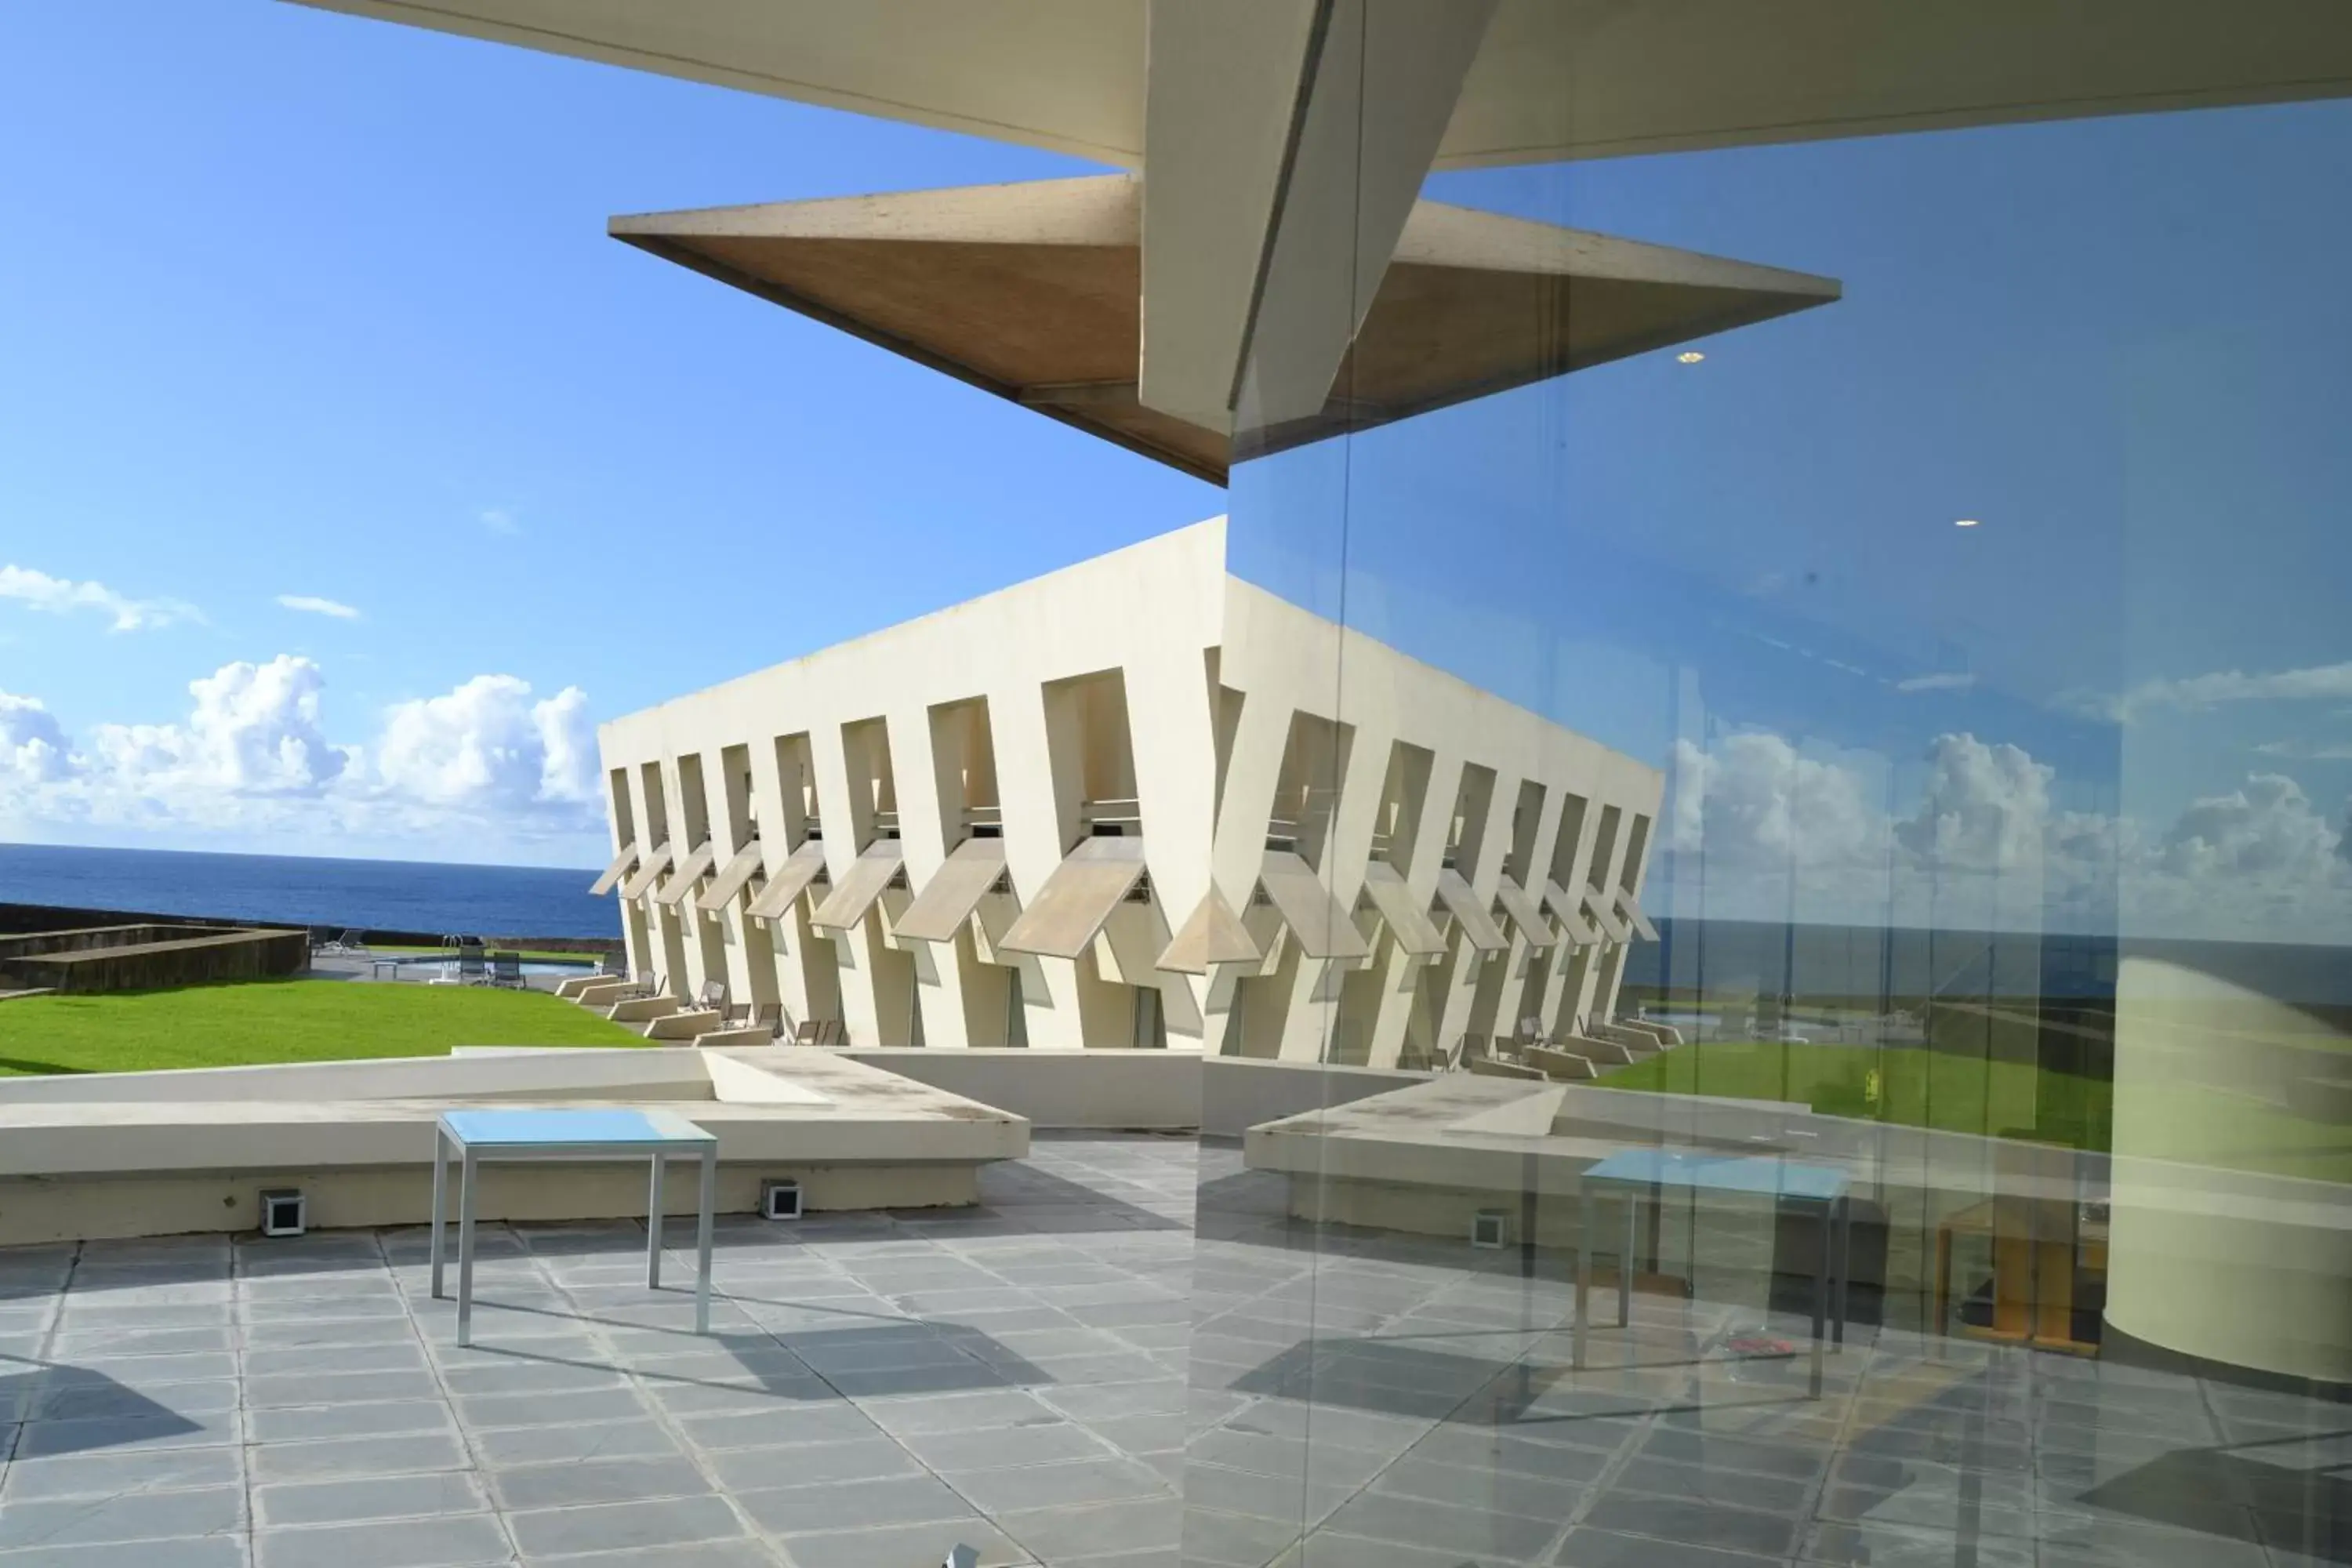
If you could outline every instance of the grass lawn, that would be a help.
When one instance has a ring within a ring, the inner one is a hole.
[[[0,1003],[0,1075],[135,1070],[443,1054],[452,1046],[530,1045],[635,1047],[647,1043],[635,1034],[544,993],[323,980],[284,980],[152,992],[34,997]]]
[[[1606,1087],[1720,1097],[1801,1102],[1822,1113],[1992,1136],[2020,1135],[2075,1147],[2105,1148],[2114,1091],[2110,1084],[2023,1065],[1920,1049],[1751,1041],[1692,1043],[1611,1073],[1601,1081]]]

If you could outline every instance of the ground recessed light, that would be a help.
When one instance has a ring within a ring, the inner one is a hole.
[[[1677,356],[1678,362],[1686,364],[1694,364],[1703,362],[1706,357],[1705,353],[1696,351],[1685,351]]]
[[[1969,518],[1955,520],[1954,526],[1961,528],[1972,528],[1979,526],[1979,520]]]

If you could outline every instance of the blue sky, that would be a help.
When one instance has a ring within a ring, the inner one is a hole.
[[[581,737],[607,717],[1213,513],[1225,495],[604,238],[610,214],[1080,173],[1072,160],[259,0],[0,8],[0,164],[21,237],[1,253],[0,743],[23,785],[0,803],[0,837],[579,863],[599,841]],[[2352,649],[2346,648],[2352,298],[2336,283],[2352,231],[2351,110],[2326,104],[2100,121],[1438,176],[1436,197],[1838,277],[1841,303],[1708,342],[1698,366],[1657,353],[1250,468],[1234,489],[1237,568],[1320,608],[1344,607],[1358,625],[1675,773],[1692,831],[1670,850],[1789,861],[1822,889],[1845,875],[1784,837],[1822,797],[1868,802],[1875,820],[1822,824],[1831,861],[1941,830],[2001,837],[2021,811],[2116,866],[2273,872],[2333,900],[2352,761]],[[92,805],[76,757],[157,788]],[[1776,798],[1773,769],[1813,799]]]

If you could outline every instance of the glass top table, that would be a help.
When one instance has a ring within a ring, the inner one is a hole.
[[[441,1113],[436,1124],[430,1234],[431,1295],[444,1297],[444,1224],[447,1202],[447,1170],[453,1160],[459,1165],[457,1236],[457,1344],[470,1345],[473,1266],[479,1165],[484,1160],[572,1162],[646,1158],[650,1169],[647,1225],[647,1288],[660,1289],[665,1174],[670,1158],[695,1158],[699,1165],[696,1332],[708,1334],[718,1145],[715,1136],[683,1116],[668,1111],[602,1107],[584,1109],[532,1109],[451,1110]]]
[[[1589,1285],[1598,1207],[1612,1193],[1622,1202],[1624,1226],[1618,1272],[1618,1327],[1629,1327],[1639,1202],[1645,1191],[1662,1202],[1667,1191],[1766,1197],[1813,1205],[1820,1220],[1819,1248],[1815,1261],[1810,1391],[1818,1397],[1822,1386],[1825,1319],[1834,1342],[1842,1346],[1850,1284],[1851,1234],[1848,1174],[1842,1169],[1775,1156],[1646,1148],[1619,1151],[1591,1164],[1580,1175],[1572,1363],[1580,1368],[1585,1365],[1589,1326]]]

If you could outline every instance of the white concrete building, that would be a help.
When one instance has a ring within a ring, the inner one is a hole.
[[[1298,1059],[1412,1064],[1469,1035],[1509,1034],[1531,1018],[1548,1035],[1612,1016],[1625,943],[1654,935],[1637,900],[1663,783],[1659,772],[1230,576],[1220,518],[616,721],[600,731],[616,856],[596,887],[620,898],[631,964],[684,999],[719,980],[735,1004],[779,1007],[787,1025],[834,1019],[854,1045],[1157,1047]]]

